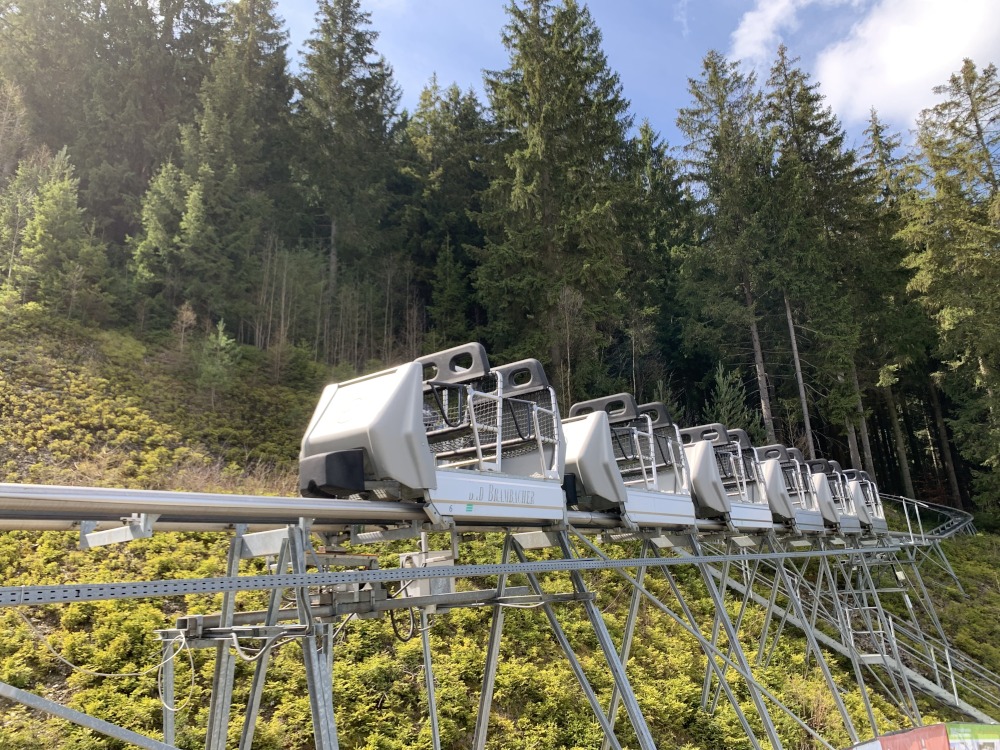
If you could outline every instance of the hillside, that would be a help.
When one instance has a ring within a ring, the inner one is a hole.
[[[7,319],[0,331],[0,448],[6,480],[279,494],[293,491],[295,446],[323,377],[318,368],[308,368],[294,385],[270,383],[267,361],[234,355],[232,377],[212,392],[198,381],[195,353],[210,337],[197,336],[180,352],[177,340],[153,342],[72,325],[57,325],[30,307]],[[352,623],[344,629],[335,654],[335,695],[341,744],[345,748],[426,748],[430,740],[425,718],[419,639],[398,642],[387,619]],[[539,611],[511,610],[508,619],[497,686],[493,748],[562,748],[598,746],[600,733]],[[10,532],[0,534],[0,553],[6,585],[207,576],[222,573],[227,539],[213,534],[156,534],[152,539],[81,552],[75,534]],[[699,710],[704,661],[693,641],[660,613],[645,608],[629,672],[660,745],[705,750],[748,747],[733,711],[723,705],[713,717]],[[159,649],[152,633],[183,612],[211,612],[220,605],[216,597],[191,597],[162,601],[124,601],[37,608],[24,612],[53,649],[75,664],[97,672],[141,672],[159,661]],[[8,635],[0,645],[0,680],[59,699],[80,709],[155,736],[159,729],[156,673],[110,680],[72,671],[41,644],[15,610],[4,610],[0,618]],[[444,747],[465,747],[470,743],[490,611],[470,608],[434,618],[431,631]],[[274,654],[256,748],[306,750],[312,742],[299,648],[291,643]],[[849,744],[816,667],[805,665],[803,641],[787,637],[769,668],[759,670],[760,679],[837,745]],[[6,705],[0,732],[0,747],[26,750],[43,744],[54,750],[117,747],[113,742]],[[202,744],[213,661],[205,652],[194,653],[194,679],[184,658],[178,662],[179,746],[192,749]],[[586,670],[605,700],[611,686],[580,611],[566,607],[559,614]],[[614,637],[620,638],[628,605],[612,573],[587,574]],[[986,630],[971,629],[971,600],[956,596],[944,612],[963,645],[988,640]],[[975,562],[995,540],[955,541],[956,568]],[[495,561],[500,541],[489,536],[462,549],[469,562]],[[694,574],[679,574],[700,616],[710,614],[710,604]],[[788,721],[777,719],[789,746],[811,746]],[[888,703],[877,699],[880,720],[897,727],[903,719]],[[761,628],[762,614],[753,610],[743,624],[748,643]],[[248,689],[250,665],[239,664],[235,705]],[[404,543],[380,549],[383,566],[392,566]],[[834,661],[835,679],[847,688],[853,684],[848,669]],[[848,694],[848,705],[859,726],[864,725],[860,700]],[[241,595],[238,606],[251,609],[265,605],[261,596]],[[970,574],[970,588],[984,586],[982,565]],[[667,585],[654,579],[650,588],[669,601]],[[736,689],[748,712],[754,713],[745,690]],[[559,576],[551,575],[545,585],[559,585]],[[622,545],[622,556],[639,551]]]

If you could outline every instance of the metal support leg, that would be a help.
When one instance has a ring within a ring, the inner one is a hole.
[[[239,746],[240,750],[250,750],[252,745],[267,671],[271,654],[270,649],[260,656],[256,662]],[[273,589],[270,595],[265,625],[275,625],[278,621],[281,599],[284,589]],[[278,556],[275,570],[276,574],[285,574],[288,565],[289,553],[289,545],[287,538],[282,544]]]
[[[503,631],[505,609],[498,605],[493,608],[493,614],[484,670],[484,674],[479,706],[476,722],[473,744],[473,750],[484,750],[486,742],[495,684],[495,680]],[[500,564],[509,563],[513,540],[512,536],[508,533],[505,538]],[[502,574],[498,577],[497,592],[498,599],[504,595],[507,576]]]
[[[159,677],[162,692],[161,697],[163,703],[162,718],[164,741],[167,745],[175,745],[175,716],[176,712],[175,697],[175,657],[179,651],[175,648],[176,644],[174,640],[165,640],[163,643],[161,671]]]
[[[37,711],[41,711],[124,742],[146,750],[179,750],[172,745],[149,738],[114,724],[83,713],[57,703],[48,699],[20,689],[0,681],[0,697],[20,704]]]
[[[220,643],[216,648],[216,657],[206,739],[206,750],[225,750],[227,741],[228,726],[232,700],[233,685],[235,673],[235,658],[230,649],[228,643]],[[243,543],[242,537],[246,530],[246,525],[237,525],[234,537],[231,541],[227,561],[227,576],[234,577],[238,575]],[[226,592],[223,597],[220,619],[220,626],[231,626],[235,607],[235,592]]]
[[[551,605],[546,602],[541,607],[547,618],[558,643],[566,655],[572,670],[586,697],[613,750],[622,750],[611,725],[593,690]],[[543,597],[544,593],[535,573],[526,573],[529,583],[536,595]],[[526,562],[526,558],[522,549],[515,539],[514,550],[520,562]],[[650,737],[650,744],[647,750],[655,750]]]
[[[815,655],[816,661],[830,690],[851,740],[854,744],[861,742],[835,682],[816,639],[814,631],[808,628],[803,631],[809,648]],[[791,580],[784,566],[783,560],[778,559],[776,563],[776,572],[778,577],[788,593],[788,599],[794,616],[804,623],[806,622],[805,613],[800,600],[792,591]]]
[[[710,713],[710,698],[713,676],[716,670],[710,665],[707,669],[704,677],[701,704],[702,710]],[[729,618],[725,610],[720,611],[716,608],[714,612],[713,624],[711,636],[711,643],[713,647],[717,647],[719,643],[722,616]],[[723,565],[722,580],[728,580],[731,564],[727,558]],[[725,667],[722,668],[719,678],[721,682],[725,682]],[[728,556],[731,552],[731,543],[727,541],[725,552]],[[709,660],[715,662],[714,657],[708,656]],[[734,644],[730,644],[731,649]]]
[[[739,641],[738,634],[728,616],[723,598],[716,584],[707,564],[701,563],[696,565],[701,573],[710,597],[721,619],[723,628],[733,648],[734,660],[740,667],[745,676],[753,674]],[[776,728],[755,684],[751,682],[749,686],[751,698],[763,723],[765,733],[775,749],[782,747]],[[691,539],[692,548],[697,556],[701,556],[700,546],[697,538],[692,534]]]
[[[617,686],[639,744],[643,750],[655,750],[655,745],[650,730],[626,675],[625,669],[608,631],[601,612],[594,600],[589,598],[584,601],[584,606],[606,660],[611,670],[614,681]],[[580,570],[570,570],[571,579],[578,593],[586,593],[587,588]],[[564,556],[569,560],[573,556],[567,532],[561,531],[558,536],[560,547]],[[614,736],[612,727],[611,736]]]
[[[332,676],[327,669],[327,661],[318,648],[326,641],[326,626],[313,621],[307,588],[296,589],[296,596],[299,620],[303,624],[309,626],[309,634],[300,641],[304,659],[307,687],[311,706],[316,750],[338,750],[338,741],[332,702]],[[303,525],[289,527],[289,550],[293,573],[303,575],[306,571],[306,550],[308,542],[306,530]]]
[[[421,608],[420,615],[420,623],[424,664],[425,682],[428,699],[428,709],[431,725],[433,750],[440,750],[441,746],[436,706],[435,689],[429,635],[429,623],[426,610]]]
[[[904,689],[908,703],[913,712],[911,716],[917,726],[923,725],[919,707],[914,696],[908,680],[903,670],[905,666],[902,661],[895,639],[890,636],[889,643],[894,661],[900,667],[899,677]],[[863,581],[869,586],[877,606],[877,612],[879,619],[883,622],[885,633],[891,633],[891,624],[887,621],[872,579],[869,567],[863,555],[858,555],[859,568],[863,576]],[[886,667],[891,669],[887,663]]]
[[[635,628],[642,599],[640,591],[634,587],[624,631],[620,656],[623,666],[627,665],[634,636]],[[610,724],[614,728],[621,697],[616,683],[613,687],[608,715]],[[646,567],[641,566],[637,571],[636,579],[641,585],[645,577]],[[651,545],[647,539],[643,544],[640,557],[646,558]],[[610,744],[609,738],[605,737],[601,750],[609,750]]]
[[[753,585],[758,576],[760,565],[760,560],[755,560],[748,576],[745,575],[746,581],[741,603],[734,626],[737,632],[741,628],[753,590]],[[714,714],[721,696],[721,683],[714,690],[709,710],[709,714]],[[731,644],[729,646],[729,655],[732,656],[733,649],[740,646]],[[728,583],[728,578],[722,582],[724,594]]]

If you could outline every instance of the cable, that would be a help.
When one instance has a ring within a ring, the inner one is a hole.
[[[187,652],[190,666],[190,678],[188,694],[184,702],[179,705],[175,704],[171,706],[167,704],[163,697],[163,667],[169,659],[162,662],[157,673],[157,679],[158,699],[163,709],[173,713],[179,712],[188,706],[192,700],[195,687],[195,670],[192,650],[187,642],[186,635],[182,632],[179,638],[181,642],[181,648]],[[175,652],[170,658],[174,658],[177,652]]]
[[[407,609],[409,617],[409,629],[405,636],[401,633],[395,615],[395,610],[389,609],[389,617],[395,636],[402,642],[406,642],[412,639],[416,631],[416,627],[414,611],[412,607]]]
[[[181,649],[177,649],[173,654],[152,667],[139,672],[105,673],[87,669],[74,664],[57,652],[48,642],[45,636],[39,632],[31,621],[19,610],[15,608],[15,611],[28,627],[33,634],[55,658],[73,670],[80,673],[98,677],[141,677],[161,669],[167,662],[173,660]]]
[[[138,672],[106,673],[87,669],[74,664],[57,652],[49,643],[47,639],[21,611],[15,609],[15,611],[32,633],[56,659],[75,671],[89,676],[114,678],[125,677],[139,677],[147,675],[155,671],[157,675],[157,697],[163,709],[172,712],[177,712],[187,707],[192,700],[195,686],[195,671],[193,653],[187,641],[186,637],[182,632],[178,637],[165,642],[170,644],[181,643],[168,657],[148,669]],[[183,704],[170,706],[166,702],[163,697],[163,669],[166,664],[174,660],[181,651],[187,651],[190,668],[190,679],[188,695]]]

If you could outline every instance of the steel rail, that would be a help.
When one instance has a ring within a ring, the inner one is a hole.
[[[431,521],[422,503],[405,501],[356,500],[108,488],[0,483],[0,531],[11,530],[39,531],[46,530],[80,531],[82,522],[96,523],[89,531],[117,528],[126,519],[141,514],[156,516],[156,531],[226,531],[238,524],[249,524],[252,531],[298,523],[303,517],[311,520],[314,530],[321,531],[330,526],[401,524]],[[620,514],[568,510],[565,522],[576,528],[590,530],[622,529],[631,534]],[[550,520],[519,519],[504,528],[493,521],[479,523],[457,517],[453,528],[484,531],[490,529],[551,527],[559,524]],[[721,520],[698,519],[692,527],[667,526],[657,528],[663,533],[733,534]],[[775,523],[771,529],[763,529],[760,533],[774,533],[784,536],[797,534],[791,527]],[[835,530],[807,535],[803,539],[841,536]],[[746,537],[749,532],[735,532]]]
[[[415,568],[398,568],[270,575],[229,576],[206,578],[104,583],[0,587],[0,607],[55,604],[65,602],[172,596],[251,590],[265,590],[379,582],[383,583],[442,578],[473,578],[524,573],[542,573],[564,571],[597,570],[721,563],[729,561],[789,559],[842,556],[845,550],[809,550],[777,553],[743,553],[665,558],[633,558],[606,560],[599,558],[579,558],[498,564],[478,564]],[[883,547],[878,551],[893,552],[899,548]]]

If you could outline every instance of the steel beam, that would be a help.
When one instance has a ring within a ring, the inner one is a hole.
[[[173,745],[153,739],[105,721],[77,711],[45,698],[15,687],[4,682],[0,682],[0,697],[19,703],[32,709],[44,712],[108,736],[147,750],[180,750]]]

